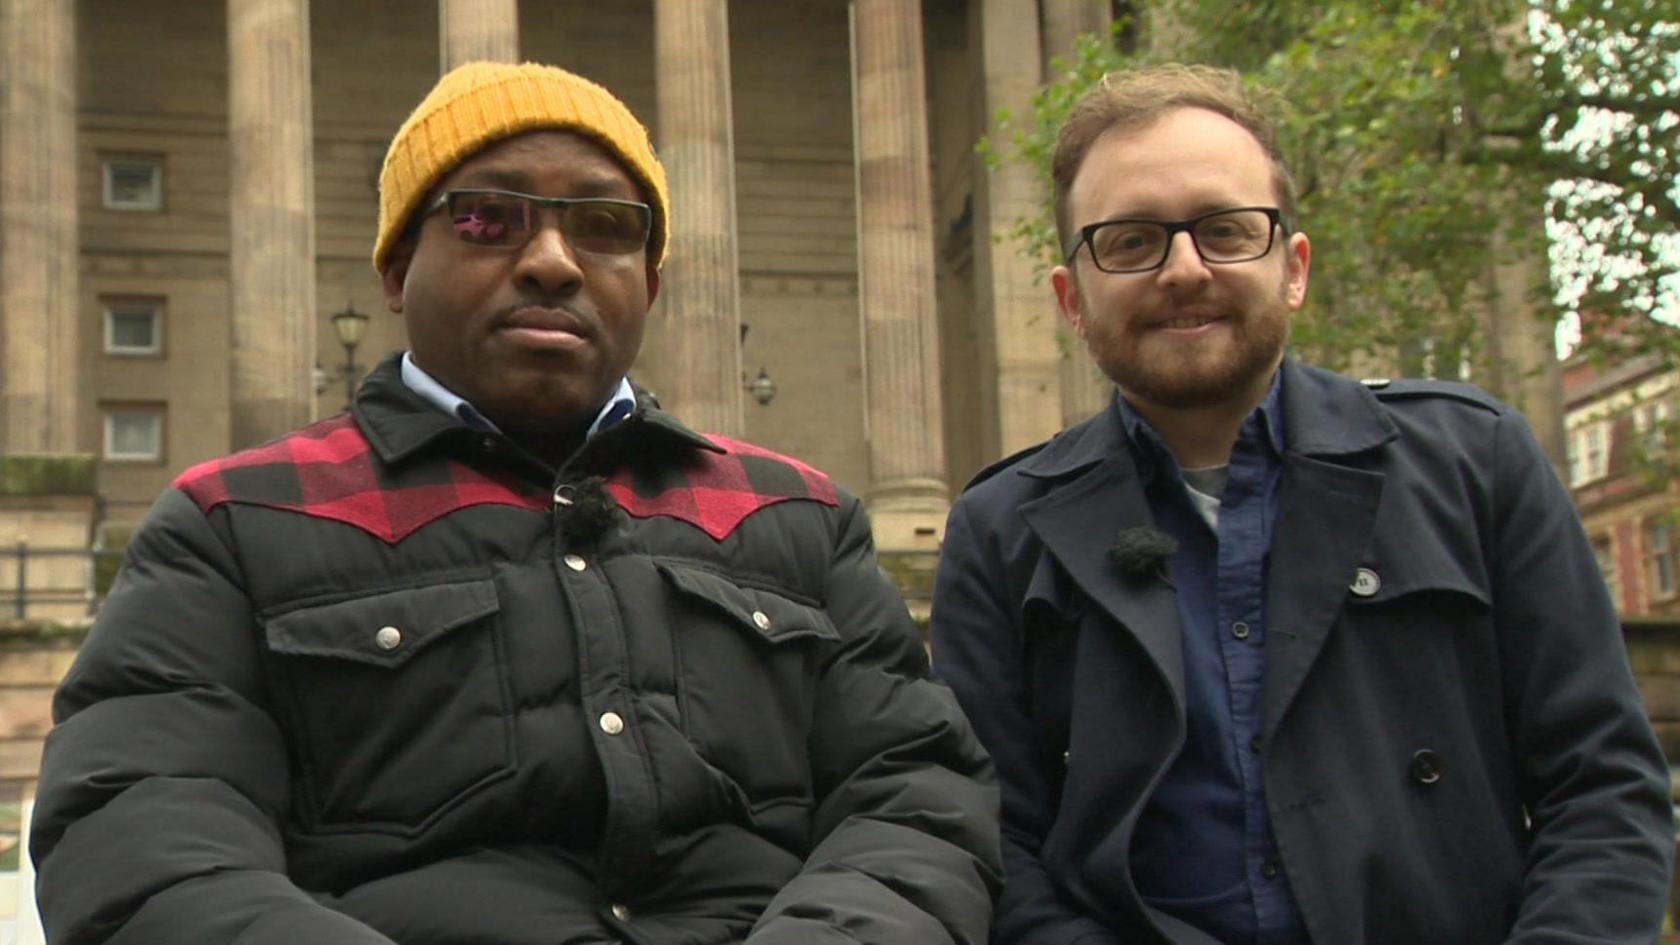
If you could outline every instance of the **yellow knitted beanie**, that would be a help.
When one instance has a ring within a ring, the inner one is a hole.
[[[668,196],[665,172],[655,155],[646,129],[621,101],[599,85],[560,68],[534,63],[472,62],[446,73],[399,129],[388,150],[380,175],[380,212],[373,267],[383,274],[390,251],[400,237],[420,202],[442,177],[470,156],[498,140],[535,130],[565,130],[589,136],[603,146],[643,188],[653,209],[648,258],[658,264],[663,263],[668,231]]]

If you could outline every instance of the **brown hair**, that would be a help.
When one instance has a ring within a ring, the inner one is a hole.
[[[1053,199],[1059,246],[1064,251],[1074,229],[1068,210],[1068,197],[1073,181],[1095,140],[1110,129],[1141,130],[1175,109],[1190,107],[1204,109],[1228,118],[1251,133],[1264,150],[1272,167],[1273,184],[1286,233],[1294,228],[1296,209],[1295,185],[1278,143],[1269,95],[1244,88],[1240,75],[1232,70],[1199,65],[1171,64],[1110,73],[1075,103],[1059,132],[1052,158]]]

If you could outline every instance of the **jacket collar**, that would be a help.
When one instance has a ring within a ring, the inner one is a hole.
[[[400,377],[400,353],[384,359],[364,381],[353,402],[351,413],[380,460],[388,464],[397,465],[434,444],[467,436],[478,438],[490,435],[437,408],[407,386]],[[640,387],[635,389],[637,405],[630,418],[590,439],[589,447],[599,441],[616,440],[619,433],[627,427],[640,427],[674,443],[720,453],[726,450],[658,408],[657,399]]]
[[[1314,456],[1350,455],[1373,449],[1394,439],[1399,433],[1371,392],[1361,383],[1327,371],[1304,365],[1292,357],[1285,357],[1281,369],[1283,373],[1281,395],[1287,451]],[[1104,410],[1087,420],[1062,432],[1019,466],[1019,473],[1033,478],[1056,479],[1077,474],[1115,456],[1131,456],[1117,393]]]

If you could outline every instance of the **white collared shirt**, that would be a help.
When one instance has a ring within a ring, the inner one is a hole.
[[[403,383],[422,398],[447,413],[478,429],[501,432],[494,424],[470,403],[446,387],[414,362],[411,352],[404,351],[401,361],[400,372]],[[634,409],[635,401],[633,390],[626,377],[620,379],[613,394],[599,411],[586,432],[586,439],[624,418]]]

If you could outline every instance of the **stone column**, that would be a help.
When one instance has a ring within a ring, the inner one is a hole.
[[[1474,375],[1470,378],[1522,411],[1560,476],[1567,482],[1562,374],[1556,351],[1556,321],[1541,314],[1552,310],[1543,300],[1548,288],[1545,257],[1520,258],[1498,234],[1494,235],[1497,259],[1485,275],[1487,299],[1482,316],[1486,377]],[[1544,224],[1537,211],[1533,216],[1536,228]],[[1455,376],[1444,371],[1439,376],[1453,380]]]
[[[920,0],[854,0],[854,108],[859,238],[859,293],[865,345],[867,418],[871,484],[867,498],[878,544],[884,550],[937,548],[949,502],[945,479],[932,212]]]
[[[1112,394],[1114,386],[1096,367],[1088,352],[1063,319],[1056,313],[1058,354],[1060,358],[1061,419],[1064,426],[1079,422],[1103,408]],[[1112,13],[1109,4],[1090,0],[1042,0],[1042,37],[1043,80],[1047,82],[1056,78],[1051,62],[1056,58],[1071,60],[1077,39],[1082,33],[1106,37],[1112,25]],[[1055,303],[1050,301],[1051,312],[1056,312]]]
[[[1052,436],[1061,427],[1061,359],[1056,340],[1057,317],[1049,287],[1035,276],[1034,263],[1008,231],[1022,217],[1039,213],[1047,197],[1030,166],[1012,160],[992,168],[977,157],[974,242],[975,273],[980,309],[983,357],[996,364],[996,423],[982,433],[991,458],[1006,455]],[[1001,108],[1021,117],[1030,113],[1030,99],[1042,76],[1037,5],[1016,0],[980,0],[980,62],[985,116],[992,116]]]
[[[0,67],[4,68],[4,97],[0,104],[0,354],[0,454],[74,453],[80,442],[79,313],[77,203],[75,7],[73,0],[0,0]]]
[[[739,436],[743,429],[736,201],[726,0],[655,0],[655,36],[659,153],[669,176],[671,232],[657,318],[661,385],[656,388],[664,404],[696,430]]]
[[[484,60],[507,62],[519,62],[518,0],[439,0],[439,37],[441,65],[440,72],[446,72],[469,61]]]
[[[315,360],[317,327],[310,57],[307,0],[228,0],[229,72],[231,388],[230,395],[232,448],[239,449],[272,439],[309,421],[313,413],[312,366]]]

